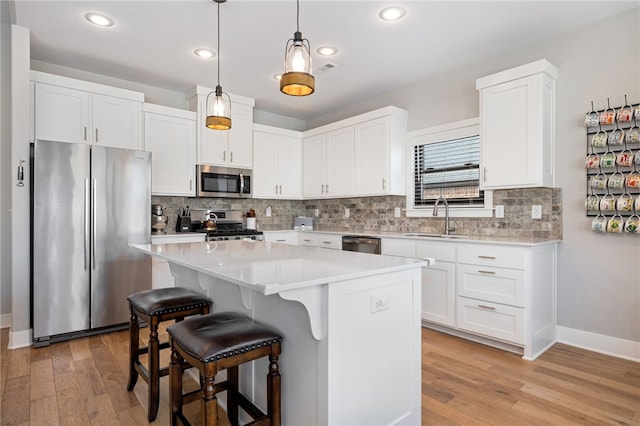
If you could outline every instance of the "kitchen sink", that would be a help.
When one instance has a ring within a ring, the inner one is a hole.
[[[463,235],[442,234],[428,233],[403,233],[402,236],[414,237],[435,238],[451,239],[460,238],[465,238],[465,236]]]

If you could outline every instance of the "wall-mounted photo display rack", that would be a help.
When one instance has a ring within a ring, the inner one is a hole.
[[[628,104],[626,94],[624,106],[612,107],[608,98],[606,108],[596,111],[591,101],[591,110],[585,114],[587,149],[584,165],[586,172],[586,184],[585,207],[587,217],[592,217],[591,229],[596,232],[602,232],[640,235],[640,103]]]

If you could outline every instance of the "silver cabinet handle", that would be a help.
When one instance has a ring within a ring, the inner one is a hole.
[[[328,185],[327,183],[325,186],[325,190],[326,194],[329,194]]]
[[[279,185],[279,193],[281,196],[282,192],[282,187],[283,186]]]
[[[488,174],[487,167],[483,167],[484,172],[483,181],[486,182],[487,180]]]
[[[382,181],[382,190],[386,190],[386,179],[383,178]]]
[[[309,239],[303,239],[304,242],[311,242],[311,240]]]
[[[494,260],[497,259],[493,256],[489,256],[479,255],[478,258],[483,259],[487,259]]]
[[[240,192],[239,190],[240,195],[244,194],[245,188],[245,181],[243,173],[242,175],[241,173],[239,177],[240,179]]]
[[[329,245],[332,243],[329,241],[322,241],[322,244],[326,244]]]
[[[233,152],[230,152],[230,162],[233,162]]]
[[[478,270],[478,273],[485,274],[495,275],[496,273],[493,271]]]
[[[276,240],[276,242],[286,242],[286,239],[278,239],[280,240]]]
[[[276,183],[275,188],[275,193],[277,196],[278,192],[278,186]]]
[[[324,184],[322,184],[321,187],[321,193],[324,194],[325,193],[324,188]]]
[[[86,143],[87,139],[87,128],[85,125],[83,129],[83,134],[84,140]]]
[[[226,151],[227,150],[223,151],[223,161],[226,161]]]
[[[495,307],[483,305],[478,305],[478,308],[490,310],[495,311],[496,309]]]
[[[192,182],[193,184],[192,179],[190,179],[190,185],[189,186],[191,192],[192,189]]]
[[[95,130],[95,142],[97,143],[99,140],[99,132],[97,127]]]

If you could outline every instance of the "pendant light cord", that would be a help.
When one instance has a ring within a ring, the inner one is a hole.
[[[297,26],[296,31],[299,32],[299,0],[297,0]]]
[[[217,65],[218,73],[218,80],[217,84],[219,87],[220,83],[220,2],[217,2],[217,29],[218,35],[217,39],[218,57]]]

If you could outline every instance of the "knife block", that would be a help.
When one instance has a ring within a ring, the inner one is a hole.
[[[191,218],[188,216],[180,216],[180,214],[177,218],[176,225],[176,232],[190,232],[191,222]]]

